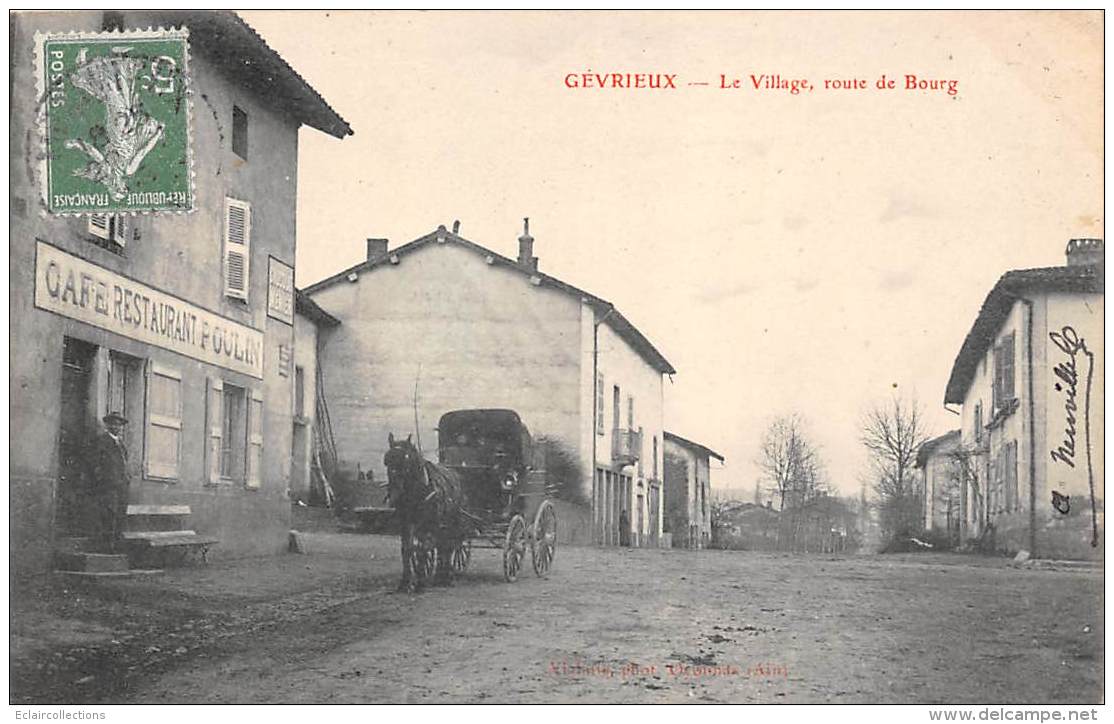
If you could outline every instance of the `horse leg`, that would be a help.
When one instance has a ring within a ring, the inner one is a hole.
[[[402,525],[400,534],[402,565],[402,577],[398,585],[398,592],[408,592],[412,593],[414,589],[413,576],[411,568],[412,536],[411,525]]]
[[[434,584],[441,586],[452,586],[452,568],[451,559],[453,548],[452,541],[447,537],[442,535],[438,537],[437,543],[438,553],[437,572]]]

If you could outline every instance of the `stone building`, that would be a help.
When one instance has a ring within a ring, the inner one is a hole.
[[[421,427],[417,431],[428,457],[437,444],[436,424],[445,411],[470,408],[515,409],[534,437],[560,449],[571,467],[563,496],[560,535],[568,541],[657,545],[660,537],[663,418],[663,376],[675,370],[650,341],[609,302],[540,271],[528,228],[519,238],[519,255],[512,260],[442,227],[391,250],[386,239],[368,239],[366,260],[312,285],[304,291],[343,322],[324,344],[321,361],[338,457],[344,465],[359,467],[381,481],[388,434],[404,435],[415,431],[415,400]]]
[[[81,452],[108,410],[121,412],[130,420],[125,439],[131,476],[130,502],[150,512],[188,510],[190,528],[219,540],[217,555],[261,554],[283,550],[289,525],[290,452],[294,422],[293,388],[295,221],[299,130],[304,124],[341,139],[352,132],[347,123],[248,25],[232,13],[157,11],[90,12],[22,13],[11,15],[9,320],[10,362],[10,564],[15,575],[49,570],[55,543],[84,534],[88,472]],[[45,213],[34,158],[40,147],[34,52],[35,33],[116,30],[183,26],[189,29],[189,72],[195,207],[190,213],[137,216],[60,217]],[[170,311],[156,325],[155,308]]]
[[[1005,273],[987,296],[955,360],[945,394],[945,405],[961,405],[960,452],[964,473],[960,495],[961,540],[1004,551],[1028,550],[1031,555],[1047,558],[1095,558],[1102,557],[1104,456],[1104,245],[1099,239],[1073,239],[1066,245],[1067,266],[1016,270]]]
[[[712,535],[710,475],[710,462],[713,458],[723,463],[724,457],[710,448],[667,431],[663,434],[665,442],[664,479],[666,503],[667,528],[673,547],[702,548],[709,546]]]

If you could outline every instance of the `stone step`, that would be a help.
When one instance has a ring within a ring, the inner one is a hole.
[[[58,552],[56,556],[56,567],[61,570],[90,573],[127,572],[129,568],[128,556],[121,554],[97,553],[84,552]]]
[[[127,511],[127,515],[144,516],[187,516],[191,514],[191,507],[187,505],[152,505],[128,504]]]
[[[68,578],[97,579],[109,579],[132,578],[156,575],[164,573],[163,569],[130,569],[125,571],[81,571],[61,570],[55,571],[56,575],[64,576]]]

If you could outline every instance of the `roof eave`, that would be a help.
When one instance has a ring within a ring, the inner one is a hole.
[[[278,97],[283,101],[287,112],[300,123],[314,128],[337,138],[343,138],[354,133],[351,127],[299,73],[276,51],[268,45],[261,35],[237,14],[231,11],[167,11],[162,14],[173,21],[204,32],[191,32],[189,44],[212,55],[217,62],[229,72],[249,78],[262,94]]]
[[[330,287],[354,274],[360,274],[374,269],[433,242],[442,234],[446,241],[460,244],[491,259],[491,264],[509,268],[530,278],[537,277],[539,286],[549,286],[591,305],[601,316],[611,312],[604,321],[618,334],[648,363],[662,374],[676,374],[676,370],[656,348],[612,303],[554,277],[535,270],[524,269],[517,261],[486,248],[479,244],[451,232],[438,229],[403,245],[382,256],[361,262],[306,287],[303,291],[311,295]]]
[[[986,297],[972,326],[964,340],[952,368],[945,392],[944,404],[963,404],[971,384],[978,358],[986,352],[1005,320],[1005,316],[1014,303],[1031,291],[1074,291],[1082,293],[1102,293],[1104,289],[1103,264],[1077,267],[1056,267],[1014,270],[1002,275]]]

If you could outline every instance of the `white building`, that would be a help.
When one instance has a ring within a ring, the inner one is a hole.
[[[568,541],[656,545],[660,539],[663,418],[662,376],[675,370],[650,341],[609,302],[540,271],[528,229],[520,236],[518,259],[508,258],[443,228],[391,250],[386,239],[368,239],[366,260],[308,287],[305,292],[343,322],[324,343],[320,359],[339,459],[381,478],[388,433],[405,434],[414,430],[417,387],[421,439],[427,451],[436,448],[436,424],[445,411],[470,408],[515,409],[534,437],[554,441],[573,462],[575,473],[561,510],[561,536]]]
[[[989,293],[953,365],[944,403],[961,405],[961,440],[965,471],[961,494],[962,540],[978,539],[982,546],[1006,551],[1027,550],[1044,558],[1081,558],[1103,556],[1104,402],[1104,249],[1102,239],[1073,239],[1067,246],[1067,266],[1007,271]]]

